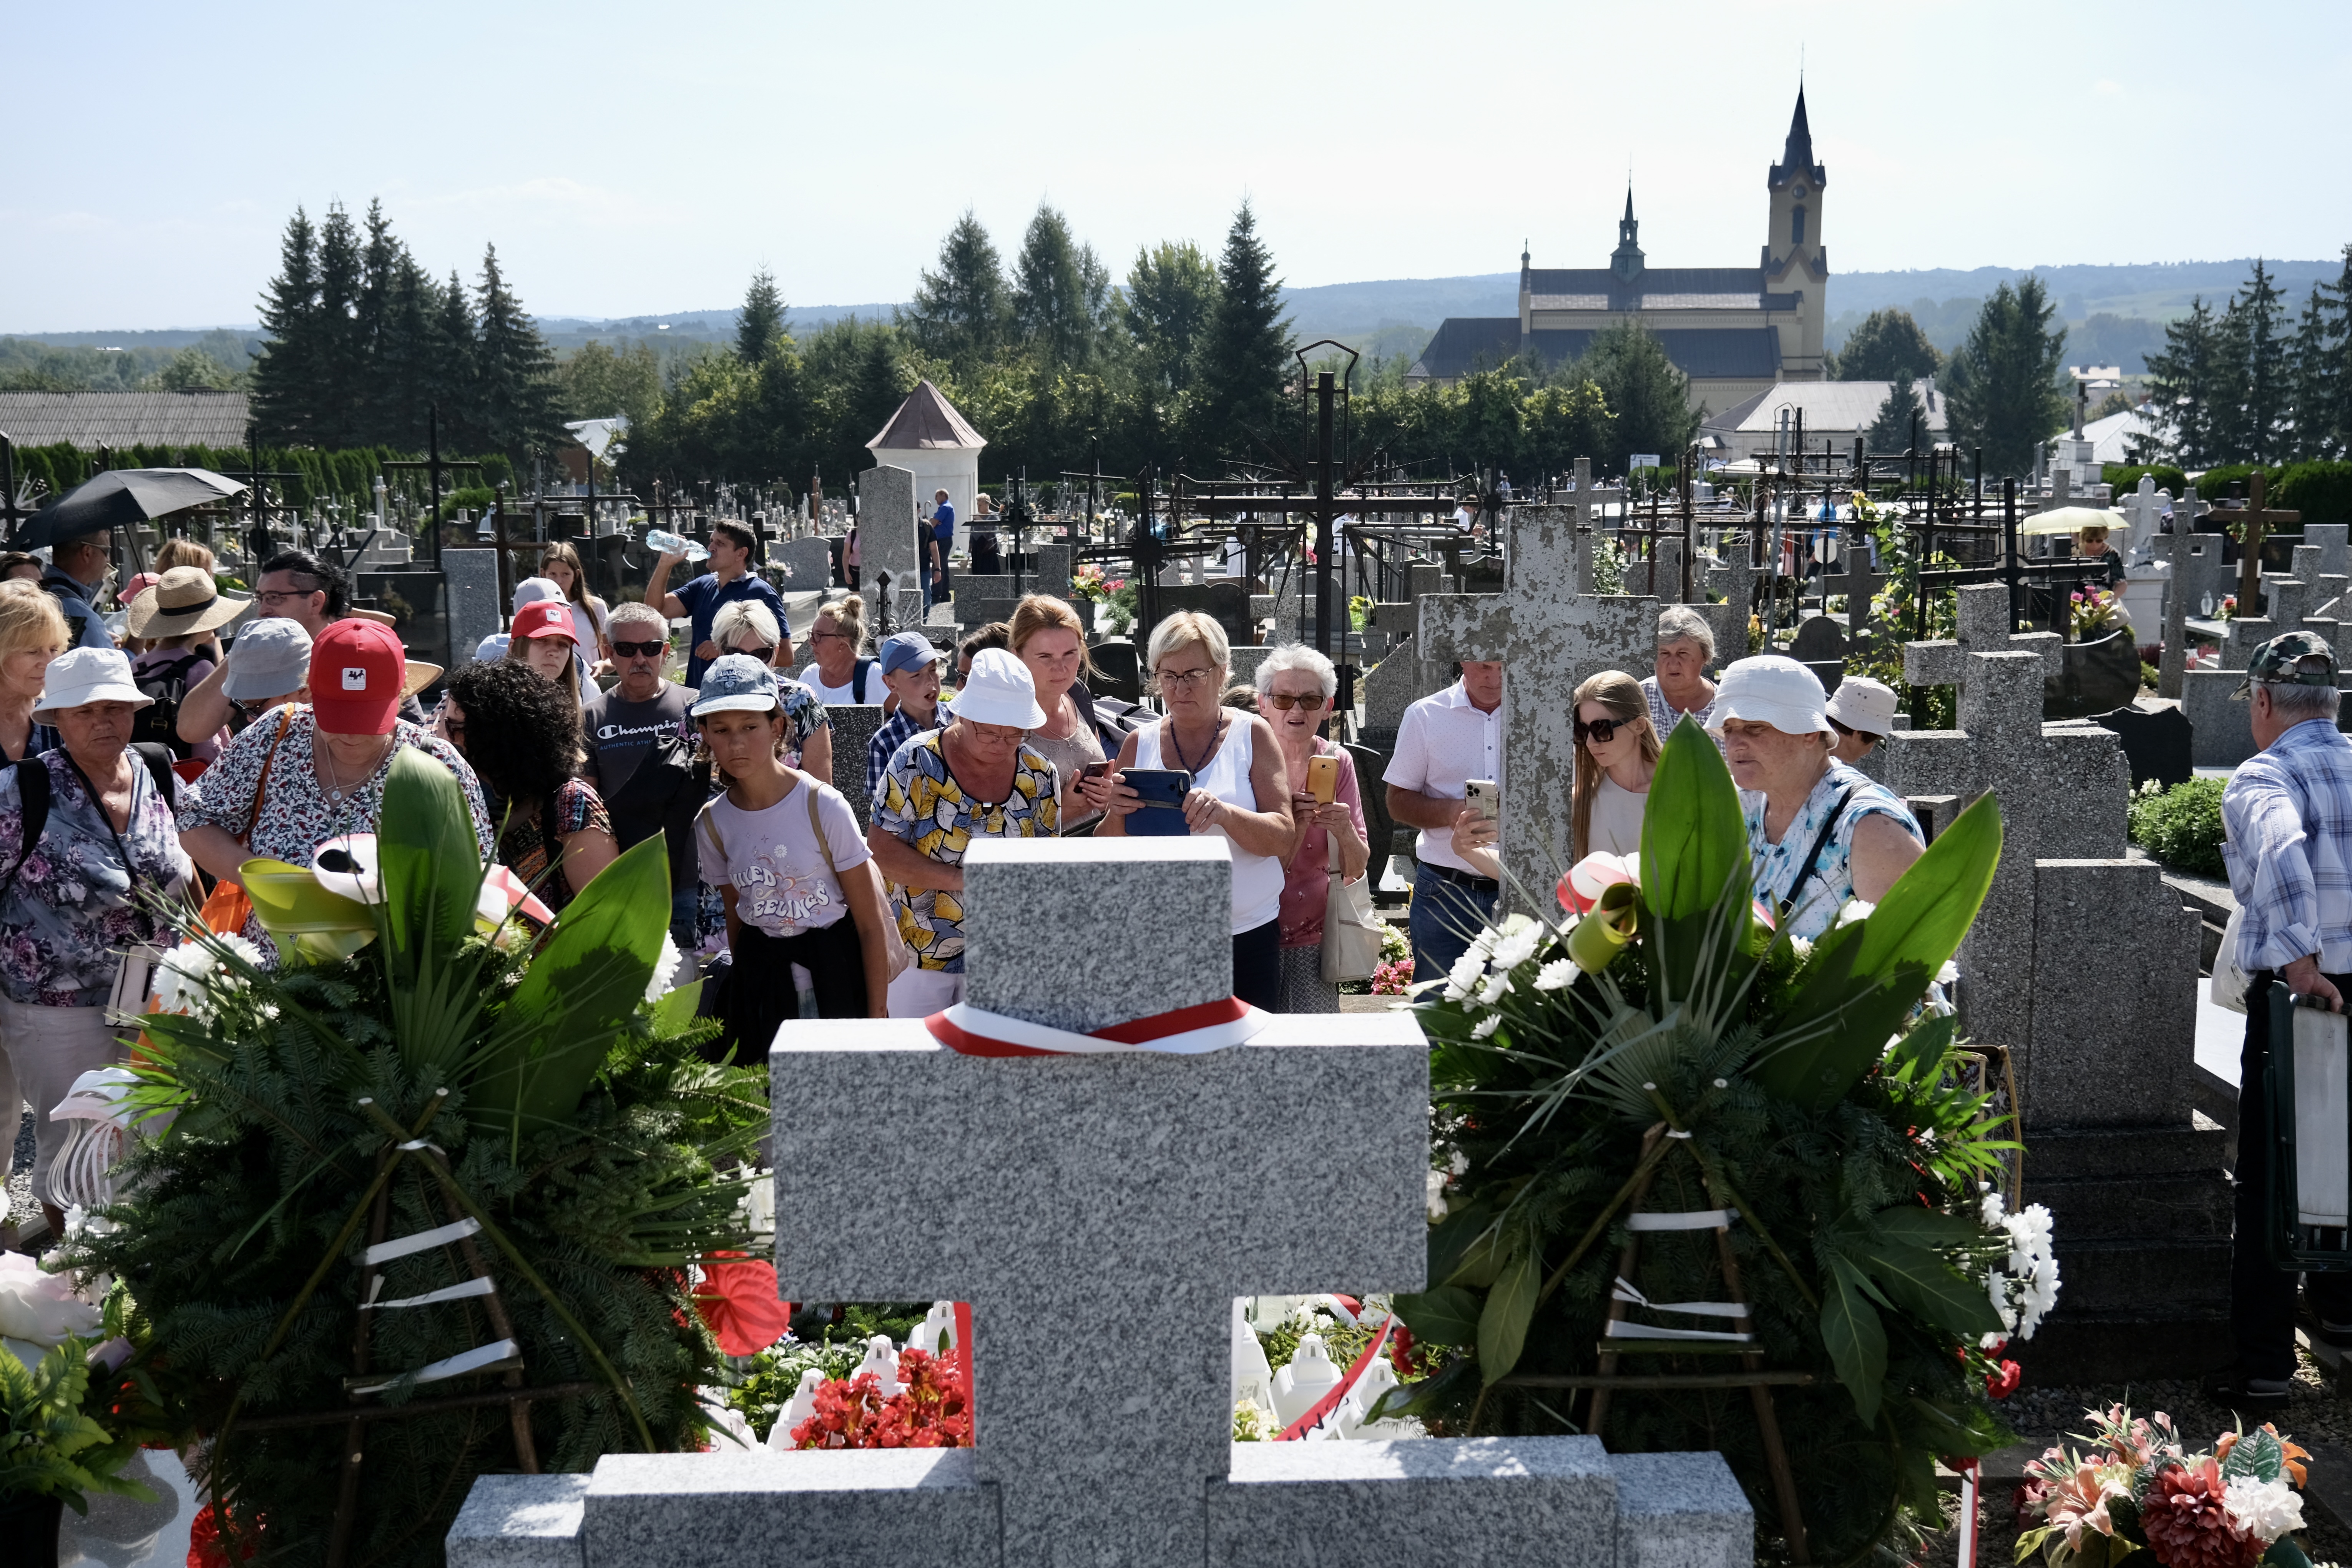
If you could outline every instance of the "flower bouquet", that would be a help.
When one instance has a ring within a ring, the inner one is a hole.
[[[76,1269],[113,1274],[131,1300],[138,1352],[125,1370],[151,1381],[166,1426],[205,1442],[198,1474],[229,1560],[244,1555],[265,1523],[271,1561],[320,1559],[341,1517],[352,1562],[430,1565],[476,1475],[489,1471],[587,1469],[605,1451],[695,1451],[712,1423],[693,1391],[726,1379],[709,1319],[751,1240],[749,1157],[767,1120],[761,1075],[702,1060],[696,987],[668,990],[668,873],[658,837],[621,855],[539,936],[515,913],[525,891],[479,858],[467,808],[450,773],[420,752],[395,753],[374,838],[330,846],[314,871],[256,859],[243,868],[257,913],[284,956],[270,969],[246,945],[192,924],[166,981],[176,1011],[147,1013],[130,1102],[146,1121],[114,1178],[120,1194],[65,1251]],[[411,1409],[370,1422],[356,1451],[345,1443],[356,1382],[383,1384],[362,1402]],[[441,1243],[362,1263],[373,1245],[434,1231]],[[358,1361],[364,1279],[391,1310],[366,1311],[368,1362]],[[692,1271],[712,1266],[698,1303]],[[506,1390],[547,1390],[518,1406]]]
[[[2072,637],[2074,641],[2081,642],[2105,636],[2116,629],[2117,619],[2117,598],[2110,589],[2085,586],[2072,593],[2070,610]]]
[[[2057,1289],[2044,1211],[1997,1215],[1986,1199],[2015,1142],[1969,1075],[1953,1018],[1921,1006],[1976,914],[2000,850],[2000,819],[1990,798],[1966,810],[1881,900],[1804,945],[1752,899],[1747,835],[1730,775],[1706,733],[1685,722],[1669,739],[1653,784],[1638,858],[1587,860],[1561,879],[1559,922],[1514,914],[1479,932],[1454,971],[1416,988],[1433,1050],[1433,1137],[1446,1171],[1433,1196],[1428,1289],[1396,1302],[1419,1344],[1444,1348],[1447,1358],[1399,1410],[1445,1434],[1592,1432],[1618,1451],[1721,1449],[1748,1492],[1762,1535],[1791,1539],[1801,1522],[1814,1561],[1848,1562],[1939,1522],[1935,1461],[1989,1453],[2010,1440],[1987,1392],[2006,1377],[1997,1352],[2032,1331]],[[1779,1379],[1769,1394],[1789,1466],[1781,1483],[1750,1391],[1727,1375],[1751,1352]],[[1589,1380],[1602,1373],[1633,1376],[1596,1417]],[[1630,1228],[1636,1209],[1677,1215],[1698,1228]],[[1745,1325],[1724,1322],[1731,1300],[1744,1302]]]
[[[2158,1568],[2250,1568],[2262,1562],[2282,1568],[2308,1568],[2308,1559],[2291,1538],[2304,1524],[2301,1495],[2308,1454],[2271,1426],[2221,1435],[2209,1452],[2189,1453],[2166,1414],[2141,1420],[2119,1405],[2085,1412],[2093,1433],[2074,1439],[2090,1445],[2085,1452],[2055,1446],[2027,1466],[2018,1499],[2021,1526],[2015,1554],[2021,1563],[2039,1551],[2053,1568],[2106,1568],[2150,1562]]]

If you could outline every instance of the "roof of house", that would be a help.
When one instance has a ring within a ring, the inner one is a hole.
[[[84,449],[139,446],[202,446],[233,448],[246,445],[250,397],[244,392],[0,392],[0,431],[20,447],[67,443]]]
[[[2103,464],[2121,464],[2130,462],[2129,448],[2134,442],[2146,440],[2152,433],[2150,422],[2140,411],[2133,409],[2085,422],[2083,437],[2095,443],[2094,460]],[[2061,432],[2061,436],[2072,435],[2070,427]]]
[[[1801,412],[1809,443],[1816,431],[1853,433],[1869,427],[1892,390],[1891,381],[1849,381],[1782,382],[1704,421],[1702,431],[1716,436],[1769,434],[1775,428],[1782,406]],[[1925,410],[1927,429],[1941,434],[1948,429],[1948,398],[1927,379],[1923,377],[1913,384]]]
[[[979,449],[988,444],[930,382],[926,379],[910,394],[877,436],[866,444],[869,449]]]
[[[1517,353],[1520,347],[1520,319],[1516,316],[1498,318],[1449,318],[1443,321],[1408,374],[1451,380],[1475,369],[1496,367]]]
[[[1775,329],[1759,326],[1745,328],[1693,328],[1653,331],[1670,360],[1685,374],[1701,379],[1778,377],[1780,367],[1779,334]],[[1443,322],[1410,374],[1451,380],[1475,369],[1496,366],[1518,353],[1523,346],[1517,317],[1507,318],[1454,318]],[[1540,329],[1528,334],[1524,347],[1554,365],[1583,355],[1598,334],[1597,329]]]

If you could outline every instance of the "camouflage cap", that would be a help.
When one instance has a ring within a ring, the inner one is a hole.
[[[2257,647],[2248,666],[2246,679],[2231,693],[2233,700],[2246,700],[2253,684],[2291,684],[2333,688],[2337,684],[2336,661],[2329,645],[2315,633],[2298,630],[2271,639]]]

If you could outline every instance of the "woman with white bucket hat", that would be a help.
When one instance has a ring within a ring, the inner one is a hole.
[[[1852,899],[1874,903],[1924,851],[1924,836],[1898,796],[1832,755],[1837,738],[1821,681],[1801,663],[1780,655],[1760,655],[1735,662],[1723,674],[1712,715],[1734,782],[1739,787],[1751,850],[1756,895],[1783,912],[1782,930],[1811,940],[1830,930],[1840,910]]]

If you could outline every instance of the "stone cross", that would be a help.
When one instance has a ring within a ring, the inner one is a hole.
[[[2189,640],[2186,620],[2192,615],[2204,616],[2200,601],[2205,595],[2221,588],[2226,580],[2221,563],[2222,535],[2195,533],[2179,525],[2175,532],[2156,534],[2151,544],[2168,573],[2158,691],[2161,697],[2177,700],[2182,696]]]
[[[1511,510],[1503,595],[1431,595],[1421,600],[1417,639],[1424,667],[1457,660],[1502,659],[1506,666],[1503,703],[1504,763],[1501,858],[1506,870],[1505,906],[1536,912],[1548,910],[1554,883],[1570,864],[1566,826],[1574,774],[1573,692],[1586,677],[1612,669],[1640,676],[1653,668],[1658,599],[1566,592],[1573,563],[1585,543],[1572,507],[1518,506]]]
[[[1874,595],[1885,584],[1885,578],[1874,571],[1867,528],[1850,524],[1841,531],[1842,571],[1830,580],[1847,599],[1846,624],[1849,647],[1854,653],[1868,655],[1876,631],[1874,617]]]
[[[2055,675],[2063,668],[2063,641],[2056,633],[2014,633],[2011,626],[2007,585],[1995,584],[1964,586],[1957,594],[1955,639],[1922,639],[1905,645],[1905,678],[1906,684],[1927,686],[1963,685],[1975,668],[1967,661],[1969,653],[2029,652],[2035,656],[2044,675]]]
[[[2135,491],[2125,499],[2120,510],[2130,519],[2129,531],[2122,552],[2127,564],[2146,560],[2148,556],[2152,541],[2158,536],[2169,497],[2159,494],[2152,476],[2143,474]]]
[[[1572,592],[1590,595],[1595,591],[1594,550],[1600,542],[1606,507],[1622,502],[1627,493],[1622,484],[1612,487],[1594,482],[1590,458],[1578,458],[1573,464],[1574,490],[1563,506],[1574,514]]]
[[[2242,525],[2239,601],[2242,610],[2251,613],[2257,602],[2262,542],[2269,528],[2275,523],[2300,521],[2300,510],[2266,508],[2266,475],[2259,468],[2249,479],[2249,500],[2235,508],[2216,508],[2209,516],[2218,515],[2227,523]]]
[[[888,622],[895,630],[919,626],[923,618],[920,576],[927,555],[918,538],[922,531],[915,501],[916,478],[909,470],[884,465],[857,475],[859,503],[858,528],[861,578],[870,601],[876,596],[879,576],[887,573],[891,577],[893,597]]]
[[[966,1450],[605,1457],[586,1484],[569,1477],[486,1478],[451,1538],[451,1568],[482,1568],[554,1538],[530,1560],[594,1568],[643,1563],[1018,1564],[1049,1568],[1448,1559],[1466,1541],[1482,1562],[1550,1562],[1608,1568],[1651,1539],[1675,1561],[1728,1562],[1747,1548],[1753,1521],[1718,1455],[1609,1457],[1586,1437],[1234,1445],[1231,1440],[1234,1304],[1237,1295],[1419,1289],[1426,1270],[1427,1046],[1410,1014],[1279,1016],[1248,1044],[1190,1057],[1135,1052],[1006,1059],[958,1055],[917,1019],[795,1022],[782,1027],[772,1054],[781,1288],[796,1300],[962,1300],[972,1307],[975,1447]],[[966,859],[967,1005],[989,1014],[1082,1033],[1223,998],[1230,993],[1230,858],[1221,839],[978,841]],[[1085,944],[1038,944],[1038,931],[1087,931]],[[886,1122],[840,1113],[848,1104],[889,1105]]]

